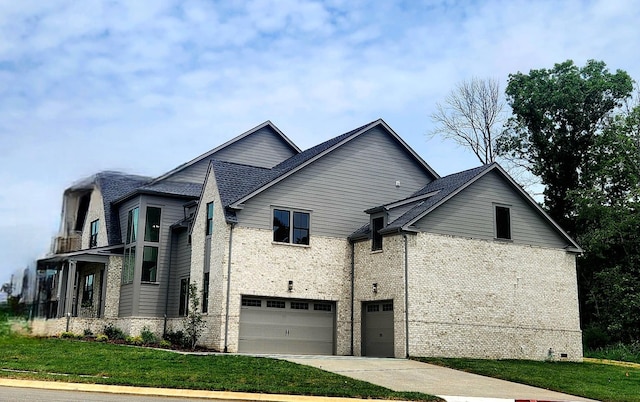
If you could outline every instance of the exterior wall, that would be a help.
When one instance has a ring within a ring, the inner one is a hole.
[[[190,277],[191,246],[188,242],[189,236],[188,230],[184,229],[180,231],[174,231],[171,258],[171,270],[169,284],[168,317],[177,317],[179,312],[180,284],[180,280],[185,277]]]
[[[370,301],[393,300],[394,308],[394,357],[406,357],[405,326],[405,301],[404,242],[402,236],[383,237],[383,251],[371,251],[371,241],[362,241],[354,244],[354,355],[362,356],[362,303]],[[373,293],[373,283],[377,284],[377,293]]]
[[[106,281],[105,302],[103,316],[108,319],[118,317],[119,313],[119,306],[121,283],[121,278],[123,262],[123,257],[119,256],[110,256],[106,269],[105,277]]]
[[[410,355],[487,358],[547,359],[550,348],[556,358],[566,352],[568,360],[582,360],[582,348],[578,302],[575,256],[560,249],[525,246],[495,241],[484,241],[421,233],[409,238],[409,332]]]
[[[98,316],[101,302],[103,297],[102,290],[101,272],[104,267],[104,264],[98,263],[78,263],[79,279],[77,292],[77,309],[79,317],[85,317],[89,318]],[[93,284],[93,298],[90,305],[86,305],[82,303],[83,294],[84,288],[85,278],[92,274],[94,275]]]
[[[214,174],[210,173],[207,178],[194,220],[191,235],[192,239],[191,254],[191,260],[190,283],[194,283],[200,288],[202,287],[205,264],[205,260],[209,260],[209,299],[208,312],[205,319],[207,326],[201,342],[210,347],[220,350],[224,350],[224,328],[226,313],[226,290],[230,228],[225,219],[221,201],[218,192]],[[206,236],[207,215],[206,204],[214,201],[213,231],[211,237]],[[210,242],[209,256],[205,256],[206,242]]]
[[[383,128],[375,128],[363,134],[247,201],[244,208],[238,215],[242,226],[271,230],[272,224],[271,207],[293,208],[311,211],[311,236],[342,237],[346,238],[369,221],[369,217],[364,211],[370,208],[405,198],[432,181],[431,176],[409,156],[406,151]],[[400,181],[400,186],[396,187],[396,181]]]
[[[559,235],[557,231],[516,192],[496,170],[488,173],[467,188],[420,220],[414,226],[427,232],[456,236],[470,237],[478,239],[491,240],[495,238],[495,228],[494,207],[496,203],[510,206],[511,232],[513,243],[535,245],[545,247],[562,248],[570,244]]]
[[[155,333],[158,337],[162,337],[165,321],[161,318],[154,318],[156,319],[135,317],[105,319],[70,317],[69,319],[65,318],[53,319],[35,319],[29,322],[32,336],[55,336],[67,331],[67,322],[68,324],[68,331],[77,334],[83,334],[85,330],[89,330],[95,335],[102,334],[106,325],[111,324],[121,329],[126,335],[135,336],[139,335],[145,327]],[[167,329],[181,329],[182,325],[181,321],[167,321]]]
[[[85,220],[82,232],[81,249],[88,249],[89,247],[91,232],[91,221],[99,220],[98,226],[97,247],[108,246],[108,241],[104,205],[101,192],[97,186],[95,186],[91,194],[89,208]]]
[[[272,243],[272,230],[265,230],[237,227],[233,231],[233,245],[231,263],[231,277],[228,352],[236,352],[238,347],[239,319],[242,295],[247,295],[302,299],[324,300],[336,302],[336,355],[350,355],[351,316],[350,279],[350,245],[346,239],[311,236],[309,246],[301,246]],[[288,292],[288,283],[293,280],[293,290]]]

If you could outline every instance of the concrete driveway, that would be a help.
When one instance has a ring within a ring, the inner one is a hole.
[[[512,400],[561,401],[592,401],[587,399],[515,383],[404,359],[351,357],[337,356],[271,356],[304,365],[312,366],[320,369],[376,384],[397,391],[415,391],[439,396],[450,402],[477,401],[482,401],[475,398],[487,398],[483,402],[503,399]]]

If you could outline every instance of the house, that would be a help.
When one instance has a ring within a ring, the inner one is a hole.
[[[378,119],[302,152],[269,121],[159,177],[149,178],[104,171],[65,190],[60,237],[56,237],[51,255],[39,260],[39,271],[48,273],[40,301],[40,319],[34,322],[34,332],[51,334],[65,330],[100,332],[105,323],[111,323],[134,335],[146,327],[158,333],[179,328],[188,308],[188,284],[195,284],[200,291],[207,327],[199,343],[225,352],[391,356],[427,356],[582,360],[575,259],[581,249],[497,163],[485,165],[442,178],[383,121]]]

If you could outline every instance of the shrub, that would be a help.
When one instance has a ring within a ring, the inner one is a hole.
[[[63,332],[60,334],[60,338],[63,339],[75,339],[76,337],[76,335],[72,332]]]
[[[96,339],[99,342],[107,342],[109,339],[107,335],[101,334],[97,336]]]
[[[206,327],[206,322],[204,321],[203,314],[198,310],[200,306],[200,300],[197,287],[195,284],[189,284],[189,308],[188,315],[184,318],[183,323],[189,341],[189,345],[192,350],[196,348],[197,341]]]
[[[186,334],[183,331],[179,330],[177,331],[170,331],[166,332],[164,336],[164,340],[168,341],[172,345],[176,346],[180,348],[190,348],[190,340]]]
[[[125,339],[125,340],[128,344],[140,346],[143,345],[143,340],[141,336],[127,336]]]
[[[159,346],[162,348],[170,348],[172,343],[164,339],[162,339],[161,341],[160,339]]]
[[[86,337],[90,337],[94,335],[92,331],[88,328],[84,330],[84,336]]]
[[[140,335],[144,345],[151,345],[156,344],[158,343],[158,339],[156,335],[147,327],[145,326],[141,332]]]
[[[124,332],[119,328],[115,326],[111,323],[110,323],[104,327],[103,332],[110,340],[125,340],[126,336]]]

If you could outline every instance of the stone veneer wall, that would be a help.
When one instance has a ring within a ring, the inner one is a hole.
[[[355,298],[354,305],[354,355],[360,356],[362,351],[362,303],[369,301],[393,300],[394,308],[394,341],[395,345],[394,352],[395,357],[405,357],[405,299],[404,290],[405,286],[404,279],[404,244],[402,236],[383,237],[383,251],[371,251],[371,240],[357,242],[354,246],[354,271],[355,277],[354,294]],[[377,293],[373,292],[373,283],[378,284]]]
[[[408,235],[409,293],[409,354],[415,356],[534,359],[561,358],[578,361],[582,360],[582,346],[579,319],[575,255],[559,249],[525,246],[507,242],[478,240],[424,233]],[[371,252],[369,241],[356,244],[356,287],[355,332],[356,352],[360,351],[361,301],[394,299],[395,333],[395,356],[404,356],[404,245],[402,235],[384,237],[384,252]],[[378,293],[374,295],[371,288],[374,282],[378,283]]]
[[[228,350],[232,352],[237,351],[238,342],[241,295],[267,296],[271,297],[336,301],[336,353],[341,356],[350,354],[351,315],[350,282],[350,245],[346,239],[320,237],[311,235],[309,246],[282,244],[272,242],[272,231],[237,227],[233,230],[233,240]],[[293,280],[293,290],[288,292],[288,283]]]
[[[106,268],[105,276],[106,280],[106,286],[104,311],[103,316],[106,318],[116,318],[119,314],[119,303],[121,284],[121,280],[123,261],[123,256],[110,256]]]
[[[106,325],[111,324],[121,329],[127,335],[135,336],[140,335],[141,331],[146,327],[160,337],[162,336],[164,327],[164,318],[137,318],[133,317],[106,319],[108,318],[93,318],[70,317],[68,321],[69,325],[69,331],[78,334],[84,334],[85,330],[90,330],[94,335],[102,334]],[[56,336],[67,330],[67,318],[51,319],[50,320],[38,318],[29,322],[31,329],[31,334],[35,336]],[[172,330],[182,329],[181,320],[167,320],[167,330]]]

